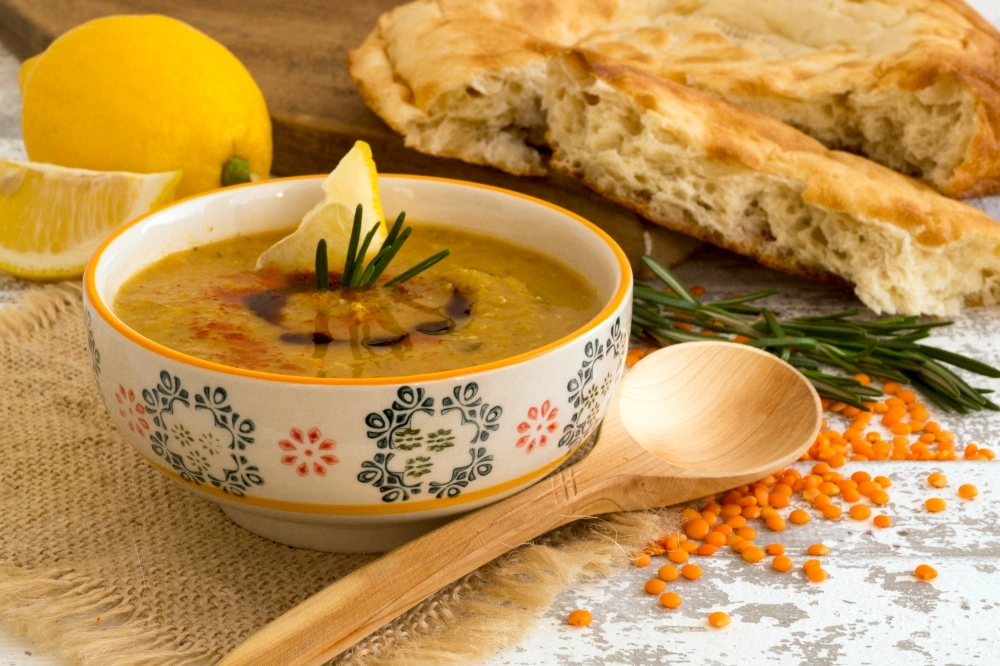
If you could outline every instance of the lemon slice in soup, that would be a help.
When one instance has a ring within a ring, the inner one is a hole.
[[[263,252],[258,259],[257,269],[271,266],[284,271],[312,270],[315,265],[316,250],[319,239],[327,240],[328,262],[331,272],[339,272],[344,265],[351,234],[356,205],[362,205],[361,238],[365,236],[375,224],[380,224],[364,259],[371,259],[377,253],[386,237],[387,231],[379,197],[377,170],[368,144],[358,140],[322,184],[326,198],[306,214],[297,230]]]

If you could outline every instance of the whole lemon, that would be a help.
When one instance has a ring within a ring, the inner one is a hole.
[[[23,97],[22,127],[27,154],[32,161],[93,170],[147,173],[183,170],[177,196],[185,196],[253,178],[267,178],[272,160],[271,125],[263,95],[245,66],[222,45],[183,22],[160,15],[103,17],[83,24],[61,35],[41,54],[22,63],[19,81]]]

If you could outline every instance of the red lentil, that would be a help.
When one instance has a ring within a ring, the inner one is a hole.
[[[681,597],[676,592],[668,592],[661,595],[659,599],[661,604],[665,607],[673,609],[677,608],[681,605],[682,601]]]
[[[646,582],[644,588],[647,593],[652,594],[659,594],[663,592],[666,587],[665,582],[658,578],[649,580]]]
[[[729,625],[731,620],[729,615],[723,612],[713,612],[708,617],[708,621],[710,625],[717,628],[721,628]]]
[[[772,568],[780,572],[787,572],[793,568],[793,563],[787,556],[779,555],[772,560]]]

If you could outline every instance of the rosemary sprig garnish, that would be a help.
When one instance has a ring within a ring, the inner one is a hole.
[[[782,319],[777,313],[752,303],[778,293],[777,289],[706,303],[695,297],[671,271],[650,256],[644,256],[643,261],[667,287],[662,291],[641,283],[635,284],[632,331],[637,338],[657,346],[694,341],[721,339],[718,334],[740,336],[739,341],[765,350],[786,360],[808,378],[821,396],[869,411],[868,404],[883,393],[850,377],[824,371],[823,367],[833,366],[851,374],[866,374],[885,379],[914,385],[946,412],[957,411],[963,413],[985,409],[1000,411],[1000,407],[985,397],[991,390],[973,388],[944,364],[991,378],[1000,377],[1000,370],[965,356],[919,343],[935,328],[952,325],[951,321],[921,322],[916,315],[857,320],[858,310],[828,315]]]
[[[411,234],[413,227],[402,228],[405,217],[405,211],[399,214],[375,257],[365,266],[365,257],[376,232],[381,223],[376,223],[362,241],[361,236],[362,207],[359,203],[356,209],[341,282],[341,288],[363,288],[373,286],[394,258]],[[450,250],[445,249],[429,257],[387,282],[384,286],[395,286],[409,280],[442,260],[450,254]],[[325,238],[318,242],[316,258],[317,289],[324,290],[323,284],[328,284],[328,274],[326,244]],[[321,280],[321,272],[325,277]]]

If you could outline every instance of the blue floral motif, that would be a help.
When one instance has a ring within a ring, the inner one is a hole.
[[[440,412],[443,415],[455,411],[460,412],[462,425],[472,424],[476,427],[476,431],[471,440],[471,444],[487,440],[490,432],[495,432],[499,426],[498,422],[502,412],[502,408],[484,403],[481,398],[477,397],[478,389],[478,383],[472,382],[463,387],[456,386],[453,390],[453,397],[445,397],[442,401],[442,408]]]
[[[576,375],[567,382],[568,401],[574,410],[565,428],[557,446],[574,448],[597,426],[600,399],[606,395],[611,385],[623,372],[628,341],[618,316],[604,341],[599,336],[586,343],[584,350],[584,358]],[[594,384],[594,373],[597,363],[607,357],[614,358],[616,362],[614,369],[608,371],[600,385]]]
[[[152,418],[153,427],[150,437],[153,452],[165,460],[183,480],[196,486],[206,484],[238,497],[243,497],[250,487],[263,485],[264,481],[256,465],[251,465],[245,453],[247,446],[253,444],[254,421],[243,417],[228,404],[228,394],[224,388],[205,386],[201,393],[195,394],[193,401],[188,391],[182,387],[179,378],[163,370],[159,377],[159,382],[153,389],[144,389],[142,394],[147,414]],[[211,473],[208,464],[198,463],[197,459],[171,448],[172,436],[168,428],[167,417],[176,417],[178,409],[192,409],[192,402],[194,410],[208,411],[213,417],[214,426],[229,435],[229,441],[225,442],[225,462],[217,463],[222,469],[221,475]]]
[[[469,448],[470,462],[453,469],[447,482],[429,482],[426,487],[420,477],[431,473],[434,464],[432,456],[409,452],[428,444],[426,451],[437,453],[452,447],[452,430],[442,428],[426,434],[412,427],[412,419],[417,413],[437,418],[458,411],[462,426],[470,426],[474,429],[470,444],[488,441],[490,433],[498,430],[503,410],[501,406],[488,404],[478,395],[479,389],[477,382],[453,387],[451,395],[440,400],[441,410],[435,409],[435,398],[427,396],[425,389],[403,386],[397,392],[397,398],[390,407],[366,416],[367,435],[381,450],[372,459],[363,462],[357,478],[362,483],[372,485],[379,490],[383,502],[406,501],[425,492],[438,498],[458,496],[469,484],[491,472],[493,458],[483,446]],[[390,465],[396,456],[396,451],[405,451],[410,457],[403,457],[402,471],[391,470]]]

